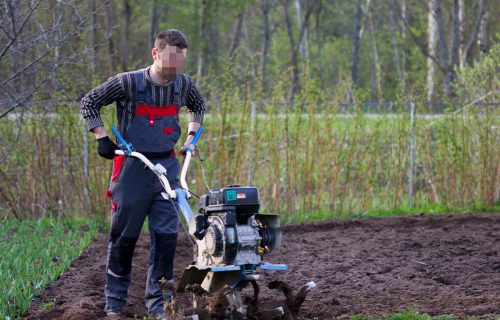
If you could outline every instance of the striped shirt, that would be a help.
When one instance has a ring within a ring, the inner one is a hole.
[[[118,130],[123,134],[129,129],[133,116],[133,112],[137,98],[137,93],[135,79],[130,72],[125,72],[112,77],[85,95],[80,102],[80,112],[82,116],[86,121],[89,131],[99,126],[103,126],[100,115],[100,109],[104,106],[116,102],[118,125]],[[185,74],[178,75],[180,86],[180,107],[185,105],[188,110],[188,116],[189,122],[195,122],[202,123],[205,109],[205,103],[203,98],[191,77]],[[149,72],[151,66],[144,69],[146,91],[151,94],[155,106],[163,106],[173,104],[173,94],[174,88],[172,80],[164,85],[159,84],[153,81]]]

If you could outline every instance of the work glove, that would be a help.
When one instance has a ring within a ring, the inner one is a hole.
[[[114,142],[112,142],[108,136],[97,139],[98,145],[98,154],[102,157],[108,159],[113,159],[115,155],[115,151],[116,149],[117,151],[118,147]]]
[[[184,144],[180,151],[181,154],[184,158],[186,155],[186,148],[190,145],[194,138],[194,136],[192,135],[188,135]],[[193,150],[192,151],[192,157],[196,157],[197,153],[197,150],[195,149]]]

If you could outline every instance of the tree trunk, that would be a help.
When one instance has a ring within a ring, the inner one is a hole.
[[[353,50],[351,70],[351,80],[353,86],[357,84],[358,63],[359,53],[359,49],[361,41],[363,30],[361,21],[362,19],[362,9],[361,0],[356,0],[356,9],[354,27],[355,25],[353,36],[352,46]]]
[[[267,89],[267,69],[268,55],[270,40],[269,12],[270,10],[269,0],[263,0],[262,4],[262,8],[264,28],[263,42],[262,51],[262,88],[263,96],[266,97]]]
[[[371,39],[374,68],[375,70],[375,86],[373,86],[376,92],[376,98],[378,102],[381,102],[383,98],[382,97],[382,89],[381,70],[376,39],[375,34],[373,23],[373,20],[371,14],[369,14],[368,17],[369,22]]]
[[[201,81],[201,79],[203,72],[204,62],[204,55],[207,51],[207,22],[208,0],[201,0],[201,4],[199,10],[199,15],[200,21],[198,33],[201,45],[198,49],[197,69],[196,78],[198,85]]]
[[[300,75],[299,66],[299,45],[304,39],[309,22],[310,17],[318,1],[309,1],[304,15],[300,14],[303,18],[298,34],[298,39],[296,43],[293,33],[292,24],[289,9],[290,0],[281,0],[284,10],[284,15],[286,28],[290,46],[291,56],[291,86],[289,92],[289,102],[291,106],[293,104],[294,98],[299,89],[299,73]]]
[[[401,42],[403,43],[403,47],[401,51],[402,52],[401,57],[401,63],[403,75],[408,69],[408,68],[407,64],[409,52],[409,48],[406,44],[407,34],[407,29],[406,25],[404,21],[407,21],[407,11],[406,0],[401,0],[401,15],[402,19],[400,20],[401,26]],[[406,83],[405,81],[404,90],[406,93]]]
[[[317,73],[319,82],[322,83],[323,74],[322,69],[323,69],[322,64],[322,57],[321,57],[323,45],[323,40],[320,26],[321,20],[322,6],[322,2],[323,1],[319,0],[316,17],[316,40],[318,48],[317,57]]]
[[[210,23],[207,24],[211,27],[208,28],[209,31],[207,39],[210,39],[210,46],[207,46],[207,50],[204,56],[208,57],[208,62],[205,66],[211,66],[216,73],[219,74],[219,58],[219,24],[213,22],[218,20],[217,14],[218,15],[221,9],[219,7],[221,2],[217,1],[209,1],[210,5],[215,7],[209,7],[209,13]],[[208,72],[208,68],[206,71]]]
[[[153,3],[151,9],[151,15],[150,34],[150,47],[153,48],[158,30],[158,0],[153,0]]]
[[[109,65],[110,69],[110,73],[114,73],[118,64],[113,40],[112,31],[112,27],[113,23],[112,20],[111,11],[114,12],[110,7],[110,0],[104,0],[104,6],[106,35],[108,46]]]
[[[433,14],[436,20],[437,30],[439,41],[439,46],[440,68],[444,76],[444,87],[445,93],[449,96],[453,96],[453,90],[452,86],[453,76],[452,71],[451,60],[452,54],[448,55],[448,49],[446,35],[444,28],[444,24],[442,12],[441,0],[433,0]],[[452,47],[455,41],[452,37]],[[454,28],[454,26],[451,27]]]
[[[451,48],[448,56],[448,47],[446,41],[446,35],[444,29],[443,15],[442,13],[441,0],[434,0],[433,6],[434,16],[436,20],[437,30],[439,38],[439,46],[440,68],[444,75],[444,91],[448,97],[453,97],[455,94],[453,87],[453,82],[455,79],[455,66],[458,62],[458,53],[460,41],[459,30],[460,32],[459,17],[459,8],[458,0],[454,0],[453,4],[451,22]]]
[[[296,49],[295,42],[292,30],[292,27],[289,10],[289,0],[284,0],[283,3],[285,20],[290,48],[291,54],[291,64],[292,68],[291,73],[291,84],[288,96],[289,102],[292,106],[293,104],[294,98],[298,89],[298,78],[299,74],[298,67],[298,54]]]
[[[487,28],[489,13],[488,9],[486,5],[484,5],[484,13],[483,13],[479,27],[478,36],[478,41],[477,41],[479,52],[478,59],[482,61],[483,55],[487,53],[489,48],[487,42]]]
[[[390,19],[391,39],[392,46],[394,59],[396,65],[396,69],[399,81],[403,84],[404,79],[401,68],[401,60],[398,46],[397,35],[397,31],[398,29],[396,23],[394,9],[391,5],[389,9],[390,10],[390,14],[389,15]]]
[[[460,35],[459,51],[458,56],[459,54],[459,66],[461,70],[465,65],[464,56],[464,28],[464,0],[460,0],[458,1],[459,9],[459,14],[458,18],[459,22],[459,37]]]
[[[307,41],[307,27],[304,23],[304,18],[302,13],[302,9],[300,0],[295,0],[296,13],[297,17],[297,30],[301,30],[304,29],[305,35],[300,41],[299,46],[299,51],[302,57],[305,58],[306,56],[308,44]]]
[[[449,70],[454,73],[454,67],[458,62],[459,58],[458,58],[460,46],[461,39],[460,30],[460,3],[459,5],[460,0],[454,0],[453,6],[452,11],[453,9],[452,18],[452,39],[451,43],[450,62],[450,68],[453,70]]]
[[[433,59],[431,57],[435,57],[436,57],[437,31],[437,23],[434,14],[434,0],[428,0],[428,33],[427,31],[428,38],[427,45],[428,55],[432,56],[427,58],[427,73],[426,77],[427,91],[427,101],[432,101],[434,93],[435,85],[435,78],[434,80],[435,72],[435,64]]]
[[[53,44],[54,49],[53,66],[50,71],[51,76],[47,83],[47,88],[50,88],[50,90],[57,90],[58,75],[57,75],[61,60],[61,47],[60,43],[61,39],[61,31],[62,9],[62,0],[56,0],[52,9],[53,11],[53,15],[52,26],[54,38],[53,40],[54,46]]]
[[[351,76],[352,84],[356,85],[358,81],[358,69],[359,51],[364,28],[364,18],[368,12],[371,0],[366,0],[365,9],[362,5],[362,0],[356,0],[355,27],[353,37],[353,51],[351,71]]]
[[[464,52],[465,57],[464,59],[467,63],[471,63],[473,58],[472,55],[475,42],[476,43],[481,25],[483,21],[487,11],[487,0],[481,0],[479,6],[479,11],[477,16],[476,19],[475,25],[468,42],[466,48]]]
[[[16,74],[20,68],[20,47],[16,38],[10,47],[11,55],[11,62],[12,74]],[[6,6],[7,10],[7,14],[5,16],[9,17],[10,23],[9,23],[12,29],[12,34],[15,35],[17,30],[16,23],[17,7],[18,5],[16,0],[12,0],[14,1],[10,1],[10,6],[8,5]],[[17,89],[19,93],[22,91],[21,86],[21,77],[17,76],[13,81],[13,87]]]
[[[446,59],[441,61],[441,67],[444,74],[444,88],[446,93],[449,97],[453,97],[455,94],[453,87],[453,83],[455,79],[455,66],[458,62],[459,45],[460,41],[459,32],[459,0],[453,0],[452,19],[451,46],[449,55]],[[442,10],[440,0],[435,0],[438,4],[436,8],[436,16],[441,47],[440,46],[441,54],[441,60],[447,55],[446,49],[446,42],[443,23]]]
[[[97,19],[96,4],[96,0],[92,0],[91,2],[91,6],[92,28],[92,70],[93,76],[95,76],[97,69]]]
[[[131,8],[129,1],[129,0],[123,0],[123,7],[124,29],[123,33],[122,42],[122,60],[121,62],[123,71],[127,71],[128,69],[129,42],[130,36]]]
[[[54,17],[54,24],[53,22],[54,29],[57,25],[57,29],[54,34],[54,39],[55,43],[54,48],[54,66],[55,64],[54,73],[60,63],[60,58],[61,54],[60,50],[61,30],[60,25],[62,17],[62,0],[56,0],[56,3]]]
[[[245,8],[243,7],[239,13],[238,12],[237,19],[236,28],[231,42],[230,49],[230,54],[233,55],[239,45],[239,44],[241,37],[241,32],[244,16]]]

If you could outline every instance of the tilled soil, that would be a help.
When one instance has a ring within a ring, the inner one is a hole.
[[[382,316],[398,311],[415,310],[433,315],[450,314],[458,317],[473,316],[480,318],[494,318],[500,314],[500,213],[494,214],[396,217],[381,219],[368,219],[294,224],[283,227],[283,246],[266,257],[268,262],[288,264],[289,268],[286,272],[270,271],[266,280],[260,283],[260,309],[270,309],[280,306],[285,306],[283,292],[268,289],[267,284],[273,280],[280,280],[289,284],[292,289],[297,290],[308,281],[314,281],[318,286],[310,291],[300,311],[300,318],[311,319],[345,318],[355,314]],[[104,298],[103,294],[107,237],[101,234],[72,265],[64,275],[35,298],[25,316],[26,319],[103,319]],[[147,263],[149,256],[149,237],[143,234],[139,241],[134,255],[133,278],[125,316],[133,319],[136,314],[140,319],[147,314],[143,299]],[[185,234],[181,233],[179,237],[175,266],[175,276],[178,281],[184,267],[191,263],[192,249]],[[182,308],[190,307],[188,295],[180,294],[177,303]],[[56,302],[51,310],[45,310],[42,305],[50,301]],[[243,294],[251,294],[251,288],[246,288]]]

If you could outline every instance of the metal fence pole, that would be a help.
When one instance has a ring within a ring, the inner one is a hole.
[[[413,209],[414,203],[414,195],[413,184],[414,186],[413,179],[414,173],[415,151],[415,138],[414,125],[415,119],[414,121],[415,111],[415,103],[411,102],[410,105],[410,164],[409,171],[408,176],[409,174],[409,207]]]

